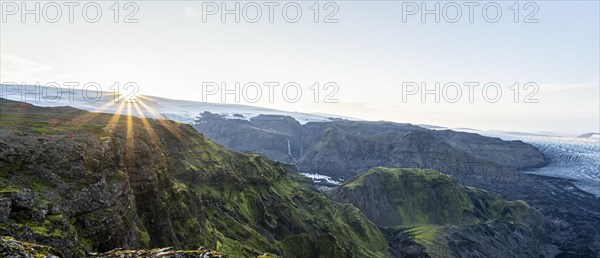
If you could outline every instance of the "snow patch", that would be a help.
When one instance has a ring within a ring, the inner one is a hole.
[[[334,185],[340,185],[342,182],[337,181],[328,176],[322,175],[321,174],[299,173],[302,175],[309,178],[314,181],[317,182],[323,182]]]

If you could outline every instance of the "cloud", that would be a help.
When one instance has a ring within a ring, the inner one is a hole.
[[[47,80],[51,76],[51,72],[55,69],[53,66],[34,61],[15,55],[7,53],[0,53],[0,72],[3,82],[25,82]]]

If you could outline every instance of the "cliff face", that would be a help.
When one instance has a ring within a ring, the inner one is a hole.
[[[558,249],[552,243],[553,228],[543,215],[522,201],[506,201],[498,195],[474,188],[462,186],[448,176],[432,170],[379,168],[370,170],[348,181],[330,193],[331,198],[342,203],[349,203],[359,208],[369,219],[382,228],[389,240],[392,253],[399,257],[414,255],[437,257],[537,257],[541,256],[548,257],[558,254]]]
[[[312,122],[302,125],[290,117],[261,115],[249,120],[226,119],[218,115],[206,113],[197,122],[194,127],[219,143],[235,150],[244,151],[254,151],[264,153],[277,160],[290,163],[295,163],[302,172],[315,173],[346,179],[375,166],[396,167],[410,167],[432,169],[452,175],[461,182],[466,181],[519,180],[519,170],[544,166],[547,161],[537,148],[519,141],[504,141],[497,138],[484,137],[476,134],[457,132],[446,130],[430,130],[408,124],[338,120],[330,122]]]
[[[293,167],[281,164],[255,154],[241,154],[230,151],[212,142],[189,126],[162,120],[158,121],[125,116],[89,113],[70,108],[41,108],[22,103],[2,100],[0,104],[0,227],[0,235],[9,235],[18,239],[52,246],[70,257],[80,257],[89,252],[102,252],[117,248],[133,249],[172,246],[177,249],[193,249],[204,246],[226,253],[234,257],[246,257],[266,252],[293,257],[386,257],[386,241],[380,231],[353,206],[336,204],[299,181]],[[137,108],[132,104],[125,107],[133,110]]]
[[[227,147],[240,152],[253,151],[263,153],[276,160],[288,163],[295,163],[302,155],[304,142],[303,141],[306,132],[300,123],[291,117],[274,115],[262,115],[252,118],[248,121],[239,119],[229,120],[222,117],[220,115],[204,112],[200,120],[196,121],[194,127],[214,141]]]

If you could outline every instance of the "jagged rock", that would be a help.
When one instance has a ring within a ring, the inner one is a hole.
[[[0,198],[0,223],[3,223],[7,221],[9,217],[11,210],[11,201],[3,198]]]
[[[48,209],[46,205],[42,204],[40,205],[39,205],[32,210],[32,221],[39,223],[42,223],[45,219],[48,212]]]
[[[387,229],[383,229],[384,235],[387,236],[389,248],[391,253],[393,257],[418,258],[430,258],[431,256],[425,252],[424,246],[415,242],[414,238],[409,234],[401,230]]]
[[[4,257],[13,258],[11,257],[36,258],[42,257],[51,258],[63,258],[64,256],[61,252],[51,247],[39,245],[32,243],[17,240],[11,237],[1,236],[0,239],[0,257]]]
[[[63,212],[60,207],[59,205],[52,203],[54,204],[50,204],[50,206],[48,210],[48,214],[50,215],[54,215],[61,214]]]
[[[15,208],[31,210],[36,202],[37,198],[35,193],[28,188],[23,188],[21,191],[17,192],[13,199],[12,200],[12,204]]]

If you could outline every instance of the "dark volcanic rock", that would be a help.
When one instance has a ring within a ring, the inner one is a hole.
[[[504,182],[488,183],[473,183],[478,187],[489,189],[498,193],[510,200],[520,199],[525,200],[533,207],[545,215],[558,229],[558,236],[555,242],[563,252],[556,257],[600,257],[600,201],[597,197],[576,188],[570,180],[557,178],[533,175],[529,175],[516,182],[508,183]]]

